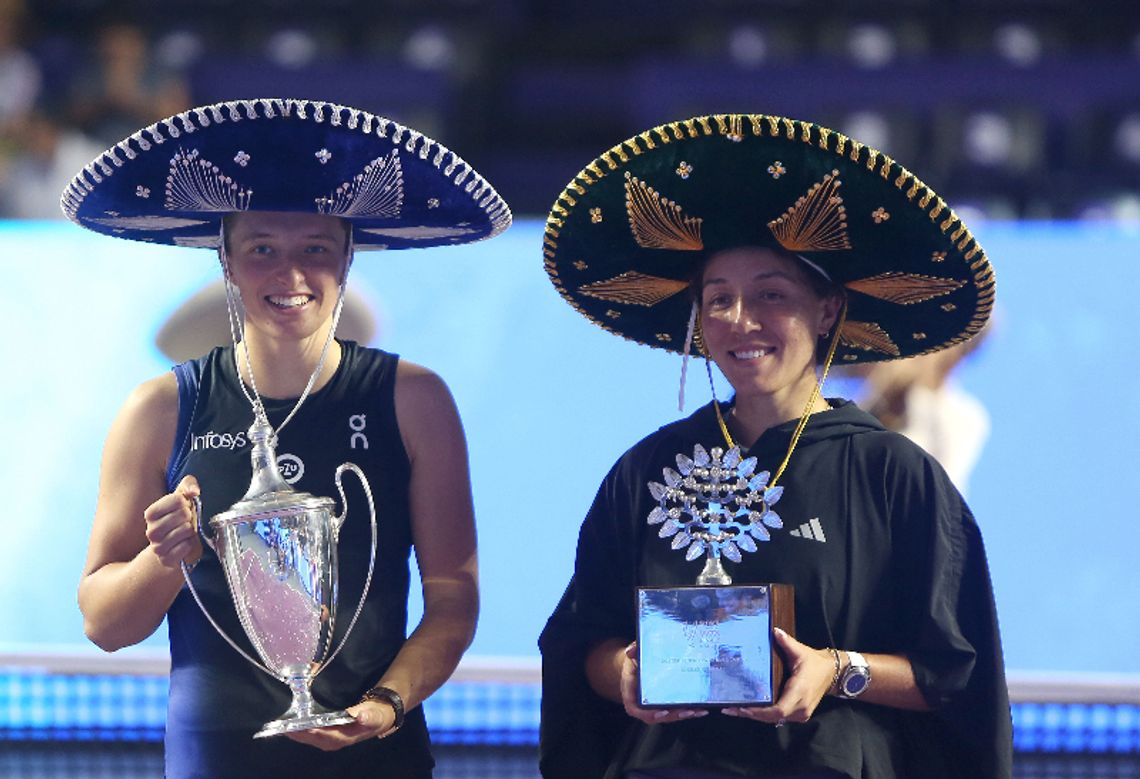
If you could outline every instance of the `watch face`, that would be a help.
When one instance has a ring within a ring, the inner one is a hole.
[[[843,685],[844,693],[849,696],[856,696],[863,692],[867,685],[868,680],[866,675],[862,673],[854,673],[846,678]]]

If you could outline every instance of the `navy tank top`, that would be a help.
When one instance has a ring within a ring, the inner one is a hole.
[[[344,707],[356,703],[364,692],[378,682],[406,639],[411,537],[409,498],[410,465],[399,432],[393,399],[398,356],[345,341],[338,370],[324,388],[310,395],[278,437],[277,456],[282,475],[299,491],[334,499],[338,515],[343,509],[333,480],[336,467],[347,460],[359,466],[368,478],[376,505],[378,532],[375,572],[363,611],[340,654],[320,673],[313,685],[314,698],[328,707]],[[430,777],[433,764],[422,707],[409,712],[404,727],[390,738],[369,740],[329,754],[281,737],[253,741],[252,733],[287,710],[291,697],[285,685],[248,662],[218,636],[185,586],[167,614],[171,657],[170,693],[166,735],[167,777],[336,776]],[[167,477],[170,490],[188,473],[200,481],[204,518],[225,511],[246,493],[251,475],[248,433],[253,411],[238,382],[232,346],[174,367],[180,392],[178,431]],[[363,591],[371,542],[366,494],[352,473],[343,476],[349,510],[338,541],[339,598],[332,646],[339,644]],[[257,656],[240,626],[218,558],[208,548],[191,577],[212,616],[234,641],[253,657]],[[271,424],[276,428],[294,406],[296,399],[263,399]]]

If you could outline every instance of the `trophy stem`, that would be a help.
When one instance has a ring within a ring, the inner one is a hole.
[[[265,738],[297,731],[348,724],[355,721],[353,716],[342,710],[330,710],[318,703],[312,696],[310,688],[312,678],[310,674],[290,676],[285,679],[294,697],[288,710],[275,720],[267,723],[255,734],[253,738]]]
[[[732,579],[724,569],[719,556],[711,553],[706,558],[704,567],[697,579],[697,585],[702,586],[713,586],[728,585],[732,583]]]

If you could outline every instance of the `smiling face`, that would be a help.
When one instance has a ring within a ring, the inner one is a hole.
[[[821,296],[809,281],[807,268],[794,258],[786,257],[764,248],[746,247],[719,252],[707,262],[701,280],[700,317],[702,337],[709,354],[736,391],[738,401],[765,397],[780,407],[794,408],[806,400],[817,379],[815,369],[818,338],[834,325],[841,302],[838,296]]]
[[[298,340],[324,334],[334,310],[346,265],[347,225],[336,217],[316,214],[267,212],[246,212],[229,217],[226,222],[227,255],[231,280],[239,290],[246,313],[247,329],[252,325],[260,333],[273,338]]]

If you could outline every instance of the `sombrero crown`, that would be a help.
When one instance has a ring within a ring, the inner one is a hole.
[[[767,115],[714,115],[659,126],[618,144],[585,167],[558,197],[547,220],[544,238],[545,267],[556,288],[575,309],[602,328],[644,344],[676,351],[684,350],[691,299],[685,292],[704,256],[741,245],[784,249],[810,261],[848,291],[848,311],[836,357],[843,362],[883,360],[931,352],[968,339],[984,326],[994,302],[994,275],[984,252],[948,205],[913,174],[880,152],[820,125]]]
[[[250,210],[331,214],[351,221],[356,249],[398,249],[470,242],[497,235],[511,224],[511,210],[488,182],[455,153],[425,135],[383,117],[332,103],[287,99],[259,99],[227,102],[191,109],[146,127],[106,150],[80,172],[62,194],[62,211],[80,226],[112,236],[180,246],[217,247],[221,220],[225,215]]]

